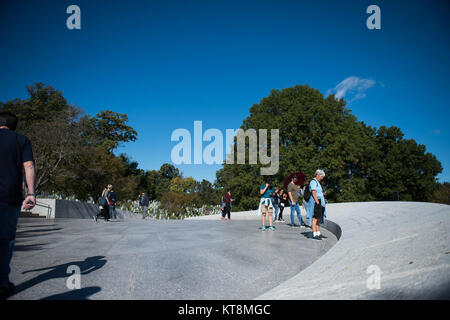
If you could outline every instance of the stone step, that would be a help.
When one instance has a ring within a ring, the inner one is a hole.
[[[41,216],[41,215],[30,212],[25,211],[21,211],[19,215],[19,217],[24,218],[24,217],[29,218],[46,218],[45,216]]]

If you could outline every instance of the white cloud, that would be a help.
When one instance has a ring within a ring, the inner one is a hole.
[[[433,129],[431,130],[430,130],[432,134],[439,135],[440,135],[441,132],[440,129]]]
[[[371,79],[365,79],[354,76],[350,76],[342,81],[335,87],[327,91],[327,95],[334,93],[336,99],[345,98],[350,102],[360,99],[362,99],[366,97],[365,91],[374,86],[376,82]]]

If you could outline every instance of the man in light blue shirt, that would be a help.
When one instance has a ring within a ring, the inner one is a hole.
[[[315,177],[310,183],[311,196],[308,203],[308,211],[313,214],[312,228],[313,232],[313,239],[320,240],[325,237],[320,234],[320,224],[324,216],[325,209],[326,203],[322,187],[320,182],[325,176],[324,171],[319,169],[315,172]]]

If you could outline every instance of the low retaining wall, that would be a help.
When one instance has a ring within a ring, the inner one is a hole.
[[[56,218],[92,219],[94,215],[98,214],[99,210],[97,205],[85,202],[68,200],[48,199],[37,198],[37,205],[30,212],[34,214],[39,214],[40,216],[44,216],[51,219]],[[143,218],[140,214],[133,213],[121,210],[116,208],[117,218],[122,219],[132,219]]]
[[[98,206],[95,204],[77,201],[63,200],[56,200],[55,217],[58,218],[65,218],[88,219],[92,219],[95,214],[96,216],[99,212]],[[141,218],[143,217],[139,214],[121,210],[116,208],[117,218],[122,219],[134,219]]]
[[[279,299],[312,299],[316,300],[327,299],[450,299],[450,206],[439,204],[412,202],[369,202],[365,203],[353,203],[331,204],[327,206],[327,227],[341,239],[324,255],[297,275],[257,298],[266,300]]]

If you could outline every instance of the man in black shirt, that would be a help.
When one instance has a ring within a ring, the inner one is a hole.
[[[111,187],[111,191],[108,198],[109,202],[109,206],[110,218],[112,218],[117,219],[117,215],[116,213],[115,206],[117,202],[117,193],[114,191],[112,185]]]
[[[10,266],[16,234],[17,221],[22,205],[25,210],[31,209],[36,205],[35,186],[35,174],[34,161],[31,144],[28,138],[15,132],[18,120],[14,115],[8,112],[0,112],[0,299],[5,299],[12,294],[14,290],[14,286],[9,280]],[[28,192],[24,201],[23,196],[23,187],[24,179],[22,169],[25,173],[25,182],[28,188]]]
[[[147,212],[147,210],[149,206],[149,199],[145,193],[142,193],[139,201],[139,205],[141,206],[143,214],[142,218],[145,219]]]

